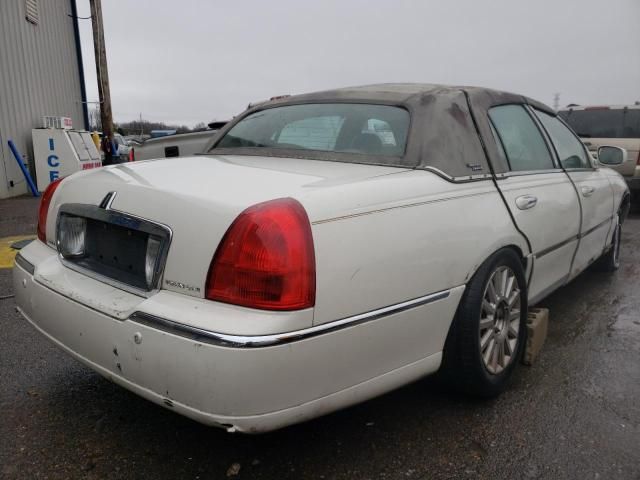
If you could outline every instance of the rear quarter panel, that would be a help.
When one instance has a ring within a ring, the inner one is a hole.
[[[316,250],[317,290],[314,324],[319,324],[365,312],[465,284],[484,260],[501,247],[515,245],[525,255],[529,253],[525,240],[515,228],[492,180],[457,184],[449,182],[430,172],[417,170],[400,175],[392,175],[379,178],[375,189],[344,192],[319,206],[307,206],[312,212],[312,228]],[[337,203],[356,206],[350,211],[338,214]],[[303,203],[310,204],[310,199],[303,199]]]

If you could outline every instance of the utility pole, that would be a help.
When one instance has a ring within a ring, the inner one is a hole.
[[[103,28],[101,0],[90,0],[90,7],[92,23],[95,57],[99,98],[101,123],[104,136],[110,139],[113,135],[113,125],[111,104],[107,62]]]
[[[555,111],[558,111],[559,107],[560,99],[560,93],[555,93],[554,96],[554,103],[553,107]]]

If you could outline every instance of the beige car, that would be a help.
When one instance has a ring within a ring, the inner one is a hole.
[[[621,165],[609,166],[623,175],[630,189],[633,201],[638,205],[640,201],[640,105],[637,101],[636,105],[624,106],[573,106],[558,112],[559,116],[565,120],[582,139],[592,153],[595,154],[600,146],[605,145],[617,146],[626,149],[628,153],[626,161]]]

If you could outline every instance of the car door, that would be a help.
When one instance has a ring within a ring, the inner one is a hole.
[[[510,170],[503,174],[496,175],[498,187],[517,226],[526,236],[531,246],[533,259],[533,267],[529,284],[529,298],[532,305],[568,280],[580,230],[580,206],[575,188],[567,174],[560,168],[531,113],[524,105],[511,104],[491,107],[488,111],[499,153],[505,157]]]
[[[599,169],[594,167],[589,154],[584,145],[578,138],[560,119],[547,113],[533,109],[536,115],[542,124],[553,145],[560,163],[576,186],[581,206],[581,225],[578,250],[572,268],[571,277],[576,276],[603,253],[611,226],[614,208],[613,201],[613,191],[608,179]]]

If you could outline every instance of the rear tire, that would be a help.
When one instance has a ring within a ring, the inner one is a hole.
[[[512,249],[504,248],[495,253],[481,266],[468,283],[445,343],[442,372],[446,382],[455,389],[474,395],[485,397],[494,397],[503,391],[516,365],[522,357],[526,339],[527,297],[525,276],[520,258]]]

